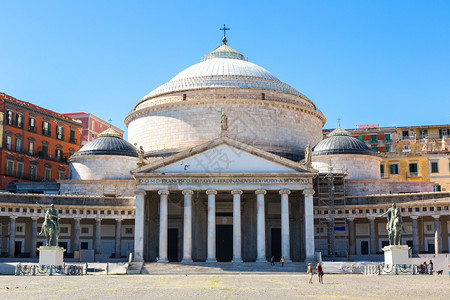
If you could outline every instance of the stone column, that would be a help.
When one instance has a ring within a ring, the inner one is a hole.
[[[233,257],[232,262],[242,262],[241,247],[241,196],[243,192],[240,190],[234,190],[230,192],[233,196]]]
[[[135,190],[136,197],[135,220],[135,225],[134,248],[134,261],[144,261],[144,235],[145,213],[145,198],[146,192],[143,190]]]
[[[369,225],[370,243],[370,254],[372,255],[376,254],[377,245],[376,244],[376,240],[375,233],[376,235],[375,220],[377,218],[373,217],[368,217],[369,221]]]
[[[192,262],[192,200],[193,190],[185,190],[181,192],[184,196],[184,214],[183,237],[183,255],[182,262],[187,263]]]
[[[433,215],[434,221],[434,226],[435,244],[435,254],[439,254],[441,251],[440,227],[440,223],[439,219],[440,215]]]
[[[419,254],[419,247],[420,247],[419,243],[419,239],[418,220],[418,216],[410,216],[410,217],[412,220],[412,230],[413,246],[412,253],[415,254]]]
[[[208,220],[207,233],[208,231],[207,240],[207,258],[206,262],[217,262],[216,257],[216,225],[215,221],[216,217],[215,200],[215,196],[218,192],[215,190],[209,190],[205,192],[208,196]]]
[[[103,221],[99,218],[95,219],[96,223],[95,224],[95,231],[94,244],[95,254],[101,254],[101,221]]]
[[[79,217],[75,218],[74,219],[74,238],[73,251],[79,251],[80,249],[80,238],[81,230],[80,228],[81,218]]]
[[[305,247],[306,261],[315,260],[315,251],[314,228],[314,219],[313,198],[313,194],[316,192],[312,189],[303,190],[304,198],[304,212],[305,216],[304,217],[305,239]]]
[[[265,231],[265,204],[264,195],[266,194],[266,190],[256,190],[255,193],[257,196],[257,257],[256,262],[267,262],[266,254]]]
[[[15,257],[15,246],[16,228],[16,222],[17,216],[10,216],[9,236],[9,242],[8,257]]]
[[[38,235],[37,228],[37,220],[40,218],[36,217],[32,217],[31,233],[30,248],[30,257],[33,258],[37,257],[37,233]]]
[[[160,195],[160,223],[159,246],[159,257],[158,262],[168,262],[168,200],[169,190],[161,190],[157,193]]]
[[[121,241],[122,223],[122,219],[120,218],[118,219],[116,219],[115,236],[115,256],[116,258],[120,258],[121,256]]]
[[[355,231],[355,229],[354,218],[347,218],[348,224],[349,243],[349,255],[355,255],[356,253]]]
[[[289,202],[288,195],[290,194],[290,190],[280,190],[279,193],[281,196],[281,254],[284,258],[286,262],[291,262],[290,255],[290,240],[289,217]]]

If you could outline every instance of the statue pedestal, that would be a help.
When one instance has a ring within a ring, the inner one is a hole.
[[[410,247],[406,245],[399,245],[395,246],[387,246],[381,249],[384,251],[384,261],[385,265],[390,265],[407,264],[411,264],[411,263],[409,259],[409,251]]]
[[[65,249],[61,247],[55,246],[42,246],[38,248],[39,252],[39,265],[63,266],[63,255],[65,251]]]

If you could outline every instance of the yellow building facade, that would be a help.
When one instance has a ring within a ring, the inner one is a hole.
[[[426,154],[418,152],[392,152],[380,154],[382,161],[380,167],[381,178],[390,179],[394,181],[405,182],[428,182],[429,180],[428,162]]]
[[[429,179],[434,183],[435,187],[435,191],[450,191],[450,151],[442,151],[440,152],[436,152],[428,153],[427,157],[429,162]]]

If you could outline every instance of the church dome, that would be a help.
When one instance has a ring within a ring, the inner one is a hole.
[[[123,156],[138,157],[138,152],[136,148],[130,143],[121,138],[121,136],[111,128],[108,129],[99,134],[97,138],[83,146],[81,149],[72,156],[73,158],[81,156],[92,155],[114,155]]]
[[[319,142],[313,149],[312,156],[317,156],[339,154],[354,154],[371,155],[375,155],[375,153],[369,149],[365,143],[355,138],[351,137],[349,132],[345,130],[338,126],[335,130],[328,134],[327,138]]]
[[[252,88],[270,90],[282,92],[298,96],[307,99],[305,96],[295,89],[281,81],[271,73],[263,68],[246,60],[244,56],[227,45],[223,44],[213,51],[205,56],[204,60],[182,71],[168,82],[160,86],[145,96],[141,101],[143,101],[160,95],[179,91],[223,87]]]

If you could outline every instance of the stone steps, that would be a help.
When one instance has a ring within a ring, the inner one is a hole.
[[[252,262],[240,263],[211,263],[199,262],[197,263],[145,263],[142,270],[142,274],[176,275],[177,274],[205,274],[250,273],[291,273],[306,272],[306,266],[304,262],[285,263],[283,268],[280,263],[276,263],[275,266],[271,266],[269,262],[265,263],[256,263]]]
[[[142,269],[144,265],[144,263],[142,262],[132,262],[128,264],[127,274],[140,274],[142,273]]]

